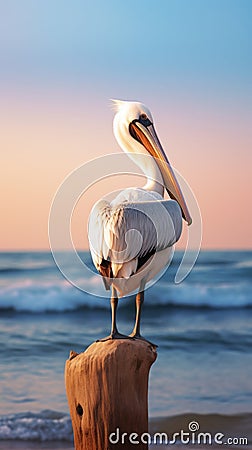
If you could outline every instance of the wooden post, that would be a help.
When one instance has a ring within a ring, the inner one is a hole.
[[[145,341],[139,340],[124,340],[120,339],[93,343],[84,353],[78,354],[71,351],[70,358],[66,361],[65,372],[66,389],[74,433],[75,450],[113,450],[123,449],[128,450],[135,449],[148,450],[148,444],[141,441],[142,434],[148,432],[148,378],[150,368],[157,356],[155,348]],[[146,434],[143,441],[148,442],[148,438]]]

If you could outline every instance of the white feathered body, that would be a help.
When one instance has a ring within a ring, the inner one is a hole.
[[[182,227],[182,218],[180,206],[173,200],[164,200],[159,193],[140,188],[129,188],[121,192],[111,203],[103,199],[95,204],[90,214],[88,231],[91,254],[95,266],[102,276],[107,290],[112,285],[117,289],[120,298],[140,288],[144,289],[145,284],[152,279],[169,264],[173,251],[173,244],[180,238]]]

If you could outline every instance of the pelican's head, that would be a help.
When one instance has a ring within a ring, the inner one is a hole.
[[[192,223],[191,217],[181,190],[172,168],[164,151],[156,133],[153,123],[153,119],[150,111],[145,105],[139,102],[133,102],[117,100],[113,100],[116,113],[114,120],[114,133],[118,142],[124,150],[130,153],[139,153],[146,152],[154,158],[158,166],[162,176],[164,185],[170,197],[179,203],[183,217],[189,225]]]

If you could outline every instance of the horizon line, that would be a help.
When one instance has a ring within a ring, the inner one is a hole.
[[[14,248],[12,249],[0,249],[0,254],[7,253],[52,253],[52,254],[56,252],[70,252],[74,249],[66,249],[68,248],[54,250],[54,252],[53,253],[50,249],[40,248],[34,248],[30,249],[26,248]],[[199,252],[204,251],[232,251],[236,252],[243,251],[252,251],[252,247],[202,247]],[[89,252],[91,251],[87,248],[76,248],[75,250],[78,252]],[[185,248],[175,248],[175,251],[185,251]],[[191,249],[188,251],[195,251],[195,249]]]

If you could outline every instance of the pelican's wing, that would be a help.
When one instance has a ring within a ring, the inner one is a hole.
[[[102,275],[108,277],[118,277],[129,278],[131,274],[136,272],[156,251],[160,251],[171,246],[179,239],[182,228],[182,217],[181,210],[177,202],[172,200],[162,200],[158,201],[136,202],[125,202],[116,207],[111,207],[109,203],[105,201],[97,202],[90,215],[89,224],[89,240],[92,257],[95,265]]]

